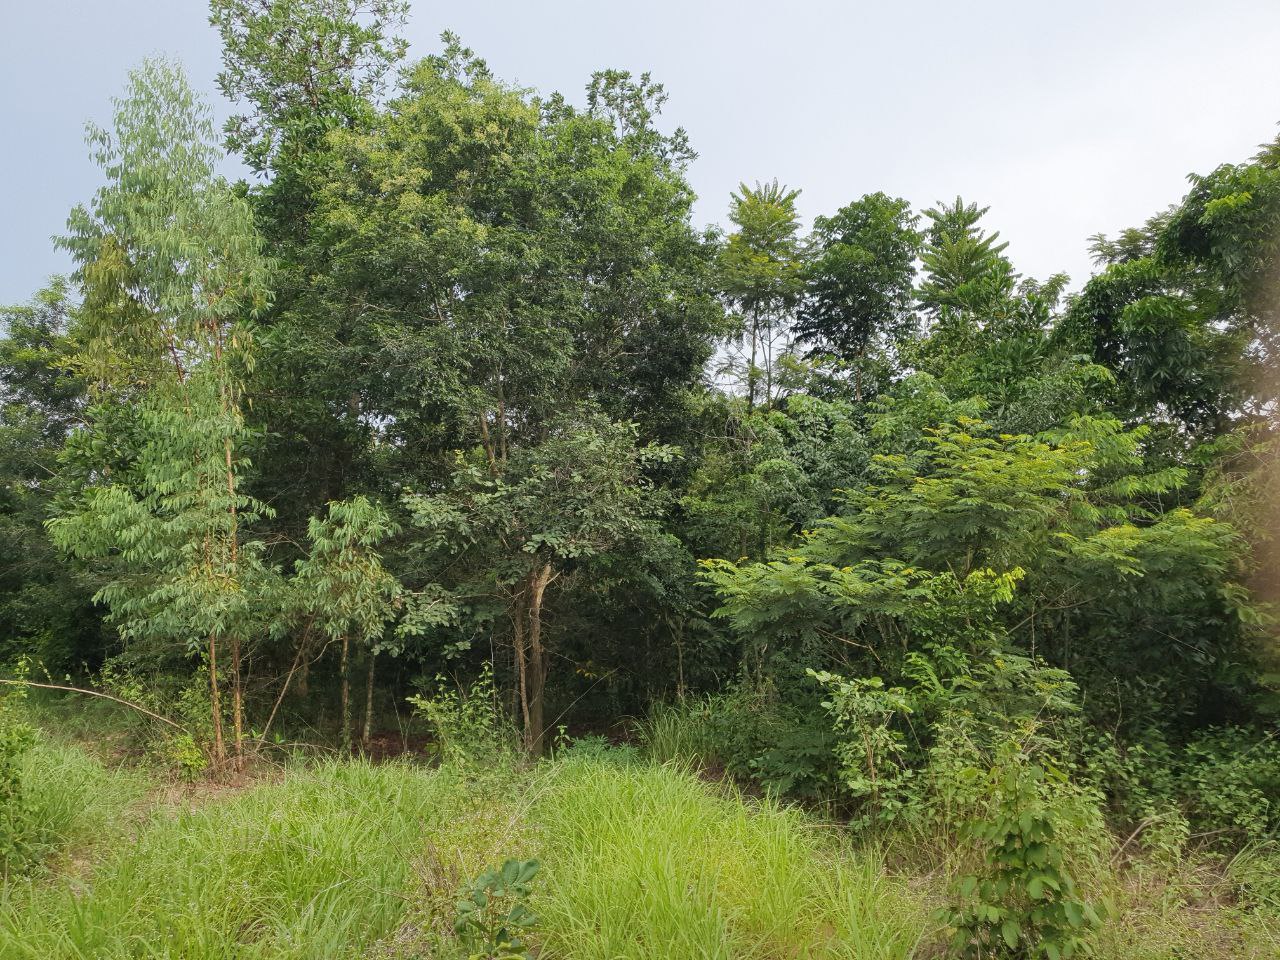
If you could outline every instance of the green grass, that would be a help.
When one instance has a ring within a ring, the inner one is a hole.
[[[34,866],[55,869],[68,857],[85,857],[127,829],[131,812],[145,794],[149,780],[143,772],[134,768],[113,766],[75,746],[43,737],[23,758],[24,801],[28,810],[25,820],[30,831],[28,838],[40,860]]]
[[[359,761],[291,767],[273,780],[238,790],[201,785],[174,798],[175,787],[151,791],[149,813],[140,801],[149,782],[138,770],[114,769],[72,745],[44,742],[28,757],[28,785],[51,849],[47,872],[0,886],[0,956],[6,960],[426,960],[458,958],[450,933],[455,895],[462,884],[510,857],[542,860],[531,904],[541,919],[533,938],[540,960],[779,960],[835,958],[882,960],[940,957],[930,910],[946,880],[926,873],[909,880],[874,849],[854,846],[847,832],[786,804],[748,798],[676,765],[614,759],[621,753],[573,754],[524,772],[498,769],[470,775],[401,763],[374,765]],[[1113,896],[1121,910],[1097,938],[1102,960],[1276,956],[1276,925],[1237,906],[1220,869],[1211,882],[1187,870],[1117,876]],[[1269,901],[1269,847],[1236,867],[1255,879],[1259,899]]]
[[[705,763],[715,760],[717,738],[713,726],[715,702],[709,698],[691,698],[671,704],[656,704],[637,726],[637,731],[648,755],[660,762],[671,761]]]
[[[85,887],[80,882],[12,884],[0,906],[0,957],[50,960],[57,958],[183,958],[350,958],[396,928],[413,893],[413,864],[427,832],[452,818],[462,791],[451,777],[398,765],[348,763],[295,772],[282,784],[261,786],[197,808],[157,818],[141,832],[135,843],[120,846],[98,866]]]
[[[673,960],[703,960],[798,957],[908,958],[929,926],[924,909],[900,882],[889,879],[876,855],[851,851],[832,829],[824,828],[793,808],[722,793],[673,766],[625,765],[570,760],[551,774],[551,784],[535,805],[535,819],[541,826],[547,890],[536,905],[543,917],[546,955],[575,960],[615,960],[664,957]]]
[[[540,856],[545,865],[535,898],[543,956],[573,958],[907,957],[922,928],[919,908],[872,856],[854,857],[832,833],[796,811],[720,792],[676,768],[581,758],[475,784],[449,773],[399,764],[333,763],[290,771],[283,781],[208,800],[194,809],[162,810],[100,858],[91,875],[9,883],[0,902],[0,956],[17,960],[160,958],[306,958],[438,956],[431,947],[448,928],[457,885],[507,856]]]

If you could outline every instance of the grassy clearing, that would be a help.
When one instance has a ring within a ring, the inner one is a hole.
[[[71,745],[45,743],[31,753],[31,782],[51,842],[68,855],[49,860],[53,874],[8,882],[0,895],[0,956],[8,960],[286,960],[417,960],[455,957],[450,932],[456,891],[465,882],[509,857],[539,857],[543,863],[531,905],[541,918],[534,940],[542,957],[566,960],[782,960],[786,958],[899,960],[941,957],[928,903],[945,883],[939,875],[910,878],[906,863],[891,870],[876,849],[854,848],[845,832],[786,805],[743,797],[727,787],[707,783],[678,766],[573,754],[530,771],[488,770],[482,775],[396,763],[376,765],[358,761],[291,767],[276,781],[225,792],[192,791],[198,805],[153,788],[150,813],[139,812],[147,778],[135,770],[114,770]],[[1116,877],[1113,898],[1121,911],[1102,931],[1096,947],[1103,960],[1276,957],[1277,925],[1236,905],[1227,870],[1201,872],[1185,866]]]

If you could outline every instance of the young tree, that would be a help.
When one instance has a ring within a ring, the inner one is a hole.
[[[362,741],[367,745],[371,727],[374,668],[384,628],[393,615],[400,596],[400,584],[384,567],[377,547],[400,529],[383,508],[362,495],[344,501],[329,503],[325,518],[313,517],[309,525],[310,550],[295,571],[294,585],[308,613],[329,638],[340,643],[340,696],[341,740],[344,751],[350,752],[352,745],[349,666],[351,638],[356,637],[367,649],[366,705]]]
[[[454,606],[463,599],[497,591],[511,628],[519,709],[527,751],[537,754],[546,747],[545,693],[551,655],[543,630],[546,590],[575,563],[626,547],[657,533],[652,519],[661,511],[662,498],[645,476],[646,466],[673,455],[669,448],[637,445],[634,425],[612,423],[598,413],[583,411],[551,426],[547,439],[538,445],[516,447],[496,475],[482,463],[466,463],[455,473],[450,493],[437,495],[410,494],[404,499],[416,526],[424,532],[424,545],[440,581],[453,569]],[[426,602],[437,606],[442,598],[433,592]]]
[[[225,759],[219,674],[219,646],[228,643],[235,753],[239,763],[243,741],[242,643],[254,629],[255,592],[269,592],[274,574],[261,563],[261,543],[245,539],[245,527],[269,511],[241,491],[245,434],[241,381],[252,364],[252,318],[267,305],[267,265],[247,205],[213,171],[219,156],[208,111],[196,98],[180,68],[152,60],[131,75],[129,94],[116,102],[114,131],[91,129],[90,142],[107,179],[89,207],[73,210],[65,243],[77,261],[76,278],[85,294],[77,334],[83,346],[75,363],[96,388],[88,429],[71,442],[94,480],[66,513],[50,524],[55,541],[76,556],[106,560],[107,581],[98,593],[126,638],[147,637],[207,648],[216,762]],[[135,446],[113,463],[112,442],[127,434]]]

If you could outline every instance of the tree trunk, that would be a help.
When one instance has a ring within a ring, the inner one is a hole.
[[[364,718],[361,741],[362,748],[367,751],[371,740],[373,713],[374,683],[376,659],[376,653],[370,649],[366,683],[366,697]]]
[[[528,656],[525,637],[525,618],[526,596],[522,591],[514,600],[513,623],[513,643],[518,696],[525,746],[526,750],[530,749],[529,732],[531,728],[528,680]]]
[[[215,767],[221,768],[225,761],[225,751],[221,712],[221,699],[217,673],[216,636],[211,633],[208,640],[208,651],[210,682],[211,708],[214,734],[214,759]]]
[[[231,640],[231,669],[235,768],[239,771],[243,770],[243,702],[240,666],[241,662],[240,637],[234,631]],[[236,500],[236,488],[231,437],[225,437],[223,442],[227,493],[229,501],[230,527],[230,559],[234,576],[239,580],[238,559],[238,516]],[[230,410],[230,399],[224,386],[223,391],[223,407],[225,412]]]
[[[540,755],[545,748],[545,734],[544,699],[547,670],[547,657],[541,641],[541,609],[546,588],[554,578],[550,564],[544,563],[532,572],[529,579],[528,608],[528,655],[526,668],[528,676],[528,711],[526,715],[525,744],[531,755]]]
[[[341,715],[341,744],[343,752],[350,754],[352,749],[350,714],[349,677],[349,636],[343,635],[341,643],[340,673],[341,677],[340,693]]]
[[[233,710],[234,762],[237,772],[242,771],[244,767],[243,752],[243,703],[241,673],[241,652],[239,636],[233,634],[231,641],[231,666]]]

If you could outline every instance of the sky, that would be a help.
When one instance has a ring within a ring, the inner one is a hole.
[[[691,169],[697,224],[724,223],[729,196],[739,183],[776,179],[801,191],[799,207],[807,221],[877,189],[909,200],[917,210],[957,196],[992,207],[986,221],[1005,238],[1019,271],[1040,278],[1064,270],[1077,286],[1089,275],[1088,236],[1136,225],[1184,195],[1187,174],[1246,159],[1280,130],[1280,3],[1275,0],[1016,0],[918,0],[914,2],[707,0],[480,0],[449,4],[416,0],[406,34],[414,58],[438,50],[441,30],[455,30],[503,79],[580,101],[591,72],[608,67],[651,72],[670,95],[663,122],[686,127],[700,156]],[[123,90],[129,69],[149,55],[179,58],[222,117],[231,112],[214,87],[220,53],[204,0],[0,0],[0,130],[0,304],[23,301],[70,262],[52,243],[72,206],[89,199],[101,180],[83,144],[84,124],[109,120],[110,98]]]

